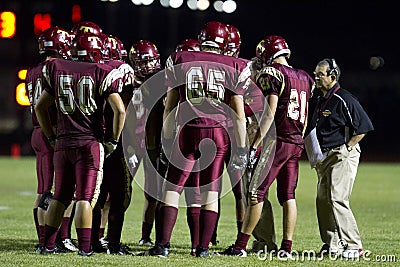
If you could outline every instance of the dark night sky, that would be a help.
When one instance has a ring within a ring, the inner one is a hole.
[[[134,6],[130,0],[121,0],[116,3],[107,3],[96,0],[48,1],[43,0],[22,0],[18,1],[1,1],[0,10],[14,9],[19,17],[17,24],[19,34],[16,38],[21,41],[20,52],[3,49],[0,53],[2,58],[11,57],[14,61],[3,61],[16,66],[29,65],[38,60],[36,38],[33,34],[32,20],[35,12],[50,13],[52,17],[52,24],[68,29],[72,29],[71,14],[72,4],[80,4],[82,8],[82,20],[90,20],[100,25],[105,33],[112,34],[120,38],[128,50],[132,43],[140,39],[147,39],[152,41],[158,46],[163,62],[179,41],[186,38],[196,38],[199,30],[206,21],[217,20],[235,25],[241,33],[242,41],[241,56],[245,58],[253,57],[256,45],[266,34],[277,34],[285,37],[292,51],[290,62],[294,67],[302,68],[311,74],[317,62],[326,57],[334,57],[342,70],[341,85],[355,94],[370,115],[376,129],[363,140],[365,154],[371,155],[375,152],[383,157],[399,160],[400,143],[394,134],[400,131],[400,126],[395,121],[396,107],[400,101],[400,85],[398,61],[400,52],[398,40],[398,12],[389,1],[365,1],[361,3],[340,0],[336,1],[319,0],[299,1],[237,0],[238,6],[237,11],[232,14],[217,13],[211,6],[207,11],[190,11],[185,3],[178,9],[167,9],[161,6],[157,0],[150,6]],[[373,71],[369,66],[369,61],[372,56],[381,56],[384,60],[384,66]],[[388,151],[387,145],[393,148]]]

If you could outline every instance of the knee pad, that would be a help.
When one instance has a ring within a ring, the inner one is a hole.
[[[53,194],[52,193],[47,191],[43,193],[39,202],[38,207],[43,208],[41,209],[47,210],[48,207],[50,203],[53,198]]]

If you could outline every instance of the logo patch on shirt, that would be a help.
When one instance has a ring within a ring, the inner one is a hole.
[[[326,110],[322,112],[322,115],[325,117],[327,117],[331,115],[333,113],[329,110]]]

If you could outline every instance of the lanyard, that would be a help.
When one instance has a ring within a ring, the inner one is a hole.
[[[337,88],[335,88],[333,92],[329,95],[328,99],[326,100],[324,104],[318,111],[318,114],[317,123],[319,119],[320,118],[322,113],[325,109],[327,105],[331,99],[334,94],[340,89],[340,85],[338,85]]]

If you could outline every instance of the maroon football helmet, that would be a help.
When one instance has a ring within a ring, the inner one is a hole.
[[[100,27],[100,26],[93,22],[89,21],[83,21],[79,22],[73,26],[72,31],[75,35],[78,35],[79,33],[88,32],[98,35],[101,35],[102,31],[102,30]]]
[[[58,26],[54,26],[47,29],[42,32],[38,38],[39,53],[42,54],[48,53],[55,54],[65,59],[69,59],[71,57],[70,48],[71,43],[72,39],[68,31]]]
[[[230,41],[228,44],[226,54],[230,56],[233,56],[237,58],[239,56],[241,43],[241,39],[239,31],[236,27],[230,24],[226,24],[230,34]]]
[[[272,60],[279,56],[284,55],[288,56],[289,57],[291,52],[288,46],[288,45],[283,37],[275,35],[269,35],[271,36],[267,36],[261,40],[257,46],[256,51],[256,57],[260,59],[263,63],[268,65],[271,64]]]
[[[130,50],[129,55],[129,59],[131,63],[136,75],[142,78],[146,78],[157,72],[161,69],[160,59],[160,55],[157,48],[154,43],[146,40],[140,40],[133,44]]]
[[[118,60],[125,61],[125,60],[127,56],[127,52],[121,40],[116,37],[111,35],[103,34],[103,42],[105,49],[105,58],[103,59],[110,60]]]
[[[229,42],[230,42],[230,34],[228,29],[226,25],[220,22],[216,21],[212,21],[207,23],[202,27],[198,36],[198,40],[202,47],[203,46],[207,46],[217,48],[221,50],[221,53],[225,53]]]
[[[88,62],[98,63],[102,62],[104,53],[104,45],[101,39],[98,35],[88,32],[86,33],[81,33],[76,36],[72,42],[71,47],[71,54],[73,59],[76,60]]]
[[[176,52],[181,51],[200,51],[200,44],[198,40],[192,39],[185,39],[178,43],[178,44],[175,49]]]

